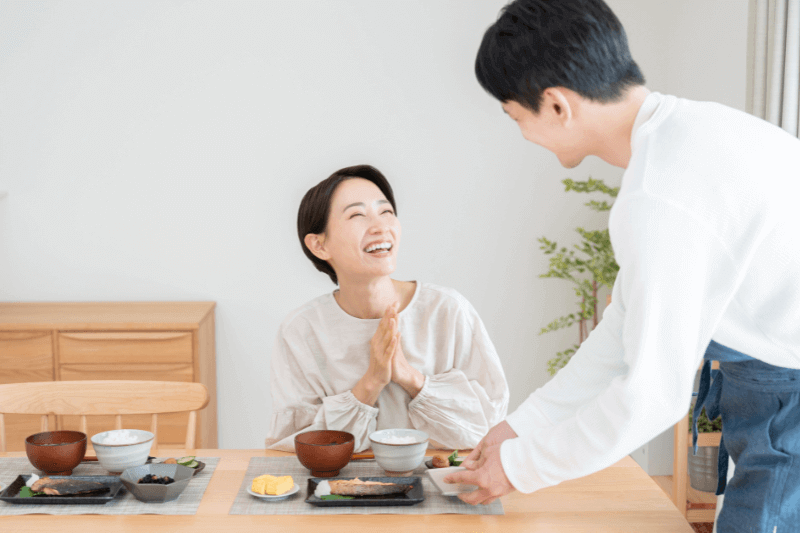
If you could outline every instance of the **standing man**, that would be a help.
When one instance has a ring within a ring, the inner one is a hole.
[[[481,488],[460,497],[470,504],[489,503],[515,489],[527,493],[607,468],[673,425],[687,414],[697,367],[706,359],[696,414],[704,403],[712,419],[720,411],[724,422],[719,491],[724,490],[728,451],[736,464],[718,521],[718,531],[776,532],[797,531],[800,523],[800,212],[800,140],[762,120],[716,103],[694,102],[649,91],[629,51],[625,32],[616,16],[602,0],[514,0],[485,33],[474,68],[479,82],[497,100],[527,140],[551,150],[565,167],[574,168],[589,154],[626,169],[609,221],[610,235],[620,270],[603,319],[562,371],[489,432],[464,463],[468,470],[448,476],[447,482],[473,483]],[[721,372],[709,390],[709,362],[719,359]]]

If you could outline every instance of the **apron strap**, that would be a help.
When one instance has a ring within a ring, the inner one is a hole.
[[[724,437],[721,436],[718,454],[718,486],[715,494],[720,495],[724,494],[726,488],[728,467],[729,463],[729,455],[724,443]]]
[[[712,360],[706,360],[702,368],[697,400],[693,409],[692,439],[693,455],[697,455],[698,425],[698,420],[703,407],[705,407],[708,420],[714,420],[721,415],[720,403],[723,383],[723,374],[717,370],[711,370]],[[728,453],[721,437],[718,455],[718,478],[717,495],[723,494],[725,489],[727,480]]]

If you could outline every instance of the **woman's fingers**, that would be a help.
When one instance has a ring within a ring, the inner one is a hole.
[[[388,328],[388,324],[391,317],[389,316],[388,312],[383,315],[383,316],[380,321],[378,327],[378,332],[384,332]]]
[[[388,328],[389,317],[385,314],[381,319],[378,326],[376,331],[371,340],[371,346],[373,353],[378,350],[384,347],[381,345],[386,343],[386,339],[385,341],[386,332]]]
[[[383,360],[387,361],[394,352],[392,345],[394,339],[397,335],[396,328],[392,323],[394,319],[390,319],[387,327],[383,334],[379,348],[376,355],[381,354]]]
[[[386,360],[394,353],[395,348],[390,349],[390,345],[394,337],[399,336],[397,312],[398,304],[395,302],[387,307],[385,312],[371,341],[371,352],[373,358],[381,358]]]
[[[388,322],[384,337],[385,341],[385,345],[388,345],[396,334],[397,333],[396,329],[396,323],[395,319],[391,318]]]
[[[386,362],[387,366],[390,366],[393,358],[396,352],[396,350],[399,340],[399,334],[393,336],[387,348],[385,353],[386,357]]]

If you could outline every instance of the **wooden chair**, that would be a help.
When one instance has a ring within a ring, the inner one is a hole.
[[[158,434],[157,429],[158,414],[190,411],[184,449],[194,450],[197,419],[196,411],[205,407],[209,402],[208,390],[204,384],[188,382],[105,380],[101,381],[65,381],[0,384],[0,452],[6,452],[6,440],[4,414],[18,414],[41,415],[41,431],[48,431],[49,415],[80,415],[80,431],[87,433],[87,416],[116,415],[115,429],[122,429],[122,415],[151,414],[151,432],[155,434],[153,449],[157,447]]]

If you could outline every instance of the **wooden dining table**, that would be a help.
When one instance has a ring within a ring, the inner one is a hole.
[[[224,533],[278,531],[320,532],[343,531],[348,533],[386,531],[535,533],[540,532],[574,533],[581,532],[693,533],[692,529],[669,498],[630,456],[597,473],[529,494],[513,493],[502,498],[505,515],[462,515],[450,514],[428,515],[396,514],[324,515],[228,515],[229,511],[243,481],[251,457],[284,456],[293,454],[268,450],[235,450],[197,449],[190,455],[220,458],[197,512],[192,516],[145,515],[87,515],[65,516],[39,515],[0,516],[0,531],[54,531],[59,533],[122,532],[220,532]],[[189,454],[184,450],[159,450],[152,454],[161,457],[178,457]],[[8,452],[0,457],[25,457],[25,452]]]

